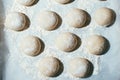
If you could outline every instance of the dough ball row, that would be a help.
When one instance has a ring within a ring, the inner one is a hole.
[[[89,53],[96,55],[100,55],[104,54],[108,51],[109,47],[109,45],[110,45],[108,40],[104,37],[100,35],[92,35],[88,37],[85,41],[85,45],[86,49],[88,52]],[[61,34],[57,37],[56,41],[56,45],[59,50],[66,52],[71,52],[77,49],[77,47],[81,46],[79,45],[79,46],[77,45],[83,43],[80,41],[82,40],[78,40],[81,38],[78,38],[78,36],[74,34],[69,32],[66,32]]]
[[[74,77],[79,78],[84,78],[89,76],[92,75],[93,70],[93,66],[91,62],[88,60],[84,58],[78,57],[76,58],[74,58],[69,61],[67,67],[67,72]],[[42,58],[39,63],[39,67],[38,65],[39,69],[37,70],[39,70],[41,74],[47,77],[55,77],[59,75],[63,72],[64,65],[62,63],[58,58],[54,57],[44,57],[46,58]]]
[[[78,47],[78,44],[81,44],[81,40],[78,40],[81,38],[78,38],[78,36],[72,33],[68,32],[63,32],[65,33],[62,33],[56,37],[55,41],[55,45],[57,49],[64,52],[69,53],[78,49],[80,45]],[[35,36],[25,36],[27,37],[23,37],[19,42],[20,42],[19,45],[19,49],[21,52],[22,53],[23,53],[30,56],[36,56],[40,54],[41,52],[42,54],[42,50],[44,47],[41,39]],[[94,55],[100,55],[104,54],[108,51],[110,43],[109,45],[109,43],[107,39],[102,36],[98,35],[92,35],[87,38],[86,39],[85,43],[85,47],[89,54],[90,53]]]
[[[81,28],[87,26],[90,21],[90,17],[88,13],[85,11],[81,9],[75,8],[73,10],[72,8],[66,16],[65,19],[66,24],[67,24],[71,27],[77,28]],[[37,21],[39,27],[45,30],[50,31],[57,29],[59,27],[60,19],[59,15],[55,12],[51,11],[44,11],[40,12],[37,18],[38,18]],[[17,12],[14,12],[10,13],[6,16],[5,25],[7,28],[17,31],[21,31],[25,29],[26,29],[27,25],[28,27],[27,23],[29,22],[28,17],[23,13]],[[95,12],[94,19],[98,25],[107,27],[108,26],[112,25],[115,21],[116,16],[114,11],[113,10],[109,8],[104,7],[99,9]]]
[[[25,6],[31,6],[37,1],[35,0],[17,0],[18,3]],[[73,2],[75,0],[53,0],[56,2],[62,4],[67,4]],[[101,1],[107,1],[105,0],[98,0]]]

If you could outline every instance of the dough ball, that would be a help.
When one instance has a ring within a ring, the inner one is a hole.
[[[66,4],[72,1],[70,0],[54,0],[57,2],[61,4]]]
[[[87,59],[81,58],[77,57],[79,58],[75,58],[71,60],[70,61],[68,66],[69,68],[68,69],[69,73],[75,77],[80,78],[84,78],[89,75],[88,74],[90,71],[90,67],[91,69],[90,63]]]
[[[81,28],[85,26],[87,21],[88,16],[86,12],[85,11],[80,9],[75,8],[71,10],[70,10],[68,14],[67,13],[66,22],[71,26],[77,28]]]
[[[76,35],[72,33],[68,32],[66,32],[61,34],[57,37],[56,42],[56,46],[61,50],[66,52],[70,52],[74,50],[76,47],[78,43],[78,40]]]
[[[10,29],[17,31],[21,31],[22,30],[26,27],[27,21],[26,17],[23,13],[17,12],[11,12],[13,13],[9,13],[6,17],[5,22],[5,26]]]
[[[58,15],[54,12],[50,11],[44,11],[40,13],[38,21],[39,22],[39,26],[44,29],[49,31],[53,30],[57,27],[59,18],[58,19]]]
[[[41,50],[42,46],[41,42],[39,38],[34,36],[28,36],[24,38],[20,41],[20,47],[19,47],[21,51],[22,52],[30,56],[35,56],[39,54]]]
[[[108,48],[108,41],[103,37],[99,35],[93,35],[89,37],[88,38],[86,42],[87,43],[86,47],[88,52],[95,55],[101,55],[105,53],[107,48]]]
[[[17,0],[17,2],[25,6],[30,6],[36,1],[34,0]]]
[[[113,10],[105,7],[98,9],[95,13],[95,17],[94,17],[96,22],[98,22],[96,23],[102,26],[105,26],[106,27],[112,24],[113,24],[113,23],[115,20],[115,14]]]
[[[108,1],[106,0],[98,0],[101,1]]]
[[[44,75],[45,76],[49,77],[53,77],[57,75],[60,69],[60,65],[61,67],[60,62],[57,58],[53,57],[45,57],[47,58],[43,58],[40,62],[39,67],[40,73]]]

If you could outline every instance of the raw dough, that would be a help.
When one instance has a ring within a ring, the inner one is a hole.
[[[21,51],[22,52],[30,56],[35,56],[39,54],[41,50],[42,47],[41,42],[39,38],[34,36],[27,36],[23,38],[20,42],[20,46],[19,47]]]
[[[75,8],[71,10],[70,10],[68,14],[67,13],[66,21],[69,25],[76,28],[80,28],[85,26],[87,21],[88,16],[86,12],[84,10]]]
[[[17,2],[25,6],[30,6],[36,1],[34,0],[17,0]]]
[[[66,32],[61,34],[57,37],[56,42],[56,46],[61,50],[66,52],[70,52],[74,50],[76,47],[78,43],[77,36],[75,34],[68,32]]]
[[[108,1],[106,0],[98,0],[101,1]]]
[[[39,25],[40,27],[44,29],[49,31],[53,30],[57,27],[59,18],[58,19],[58,15],[54,12],[50,11],[45,11],[41,12],[38,19]]]
[[[26,27],[27,21],[25,20],[27,20],[25,15],[23,13],[17,12],[12,12],[10,13],[6,16],[5,25],[7,28],[17,31],[21,31],[22,30]]]
[[[89,75],[86,75],[89,73],[90,69],[90,62],[86,59],[78,57],[76,58],[75,58],[71,60],[70,61],[68,67],[68,72],[75,77],[79,78],[83,78]]]
[[[94,17],[96,22],[100,25],[103,26],[108,26],[112,24],[113,24],[113,23],[115,20],[115,14],[113,10],[105,7],[98,9],[95,13],[95,17]]]
[[[71,2],[71,0],[54,0],[57,2],[61,4],[65,4]]]
[[[95,55],[100,55],[104,54],[104,53],[106,50],[108,45],[108,41],[103,37],[99,35],[93,35],[89,37],[88,38],[86,42],[87,43],[86,47],[88,52]]]
[[[49,77],[53,77],[57,75],[60,69],[60,62],[57,58],[53,57],[45,57],[47,58],[42,58],[44,59],[40,60],[39,67],[40,73],[44,75],[45,76]]]

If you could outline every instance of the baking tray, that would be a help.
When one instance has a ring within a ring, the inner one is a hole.
[[[60,5],[58,4],[52,5],[48,2],[52,2],[52,0],[42,0],[38,1],[37,5],[35,5],[32,8],[22,7],[22,9],[19,9],[18,5],[16,4],[14,0],[0,0],[0,45],[0,79],[3,80],[120,80],[120,59],[119,61],[120,56],[119,51],[120,53],[120,47],[119,42],[120,44],[120,36],[119,38],[120,30],[120,0],[107,0],[106,2],[102,2],[100,3],[96,0],[86,0],[82,1],[87,3],[83,5],[85,10],[87,10],[90,14],[92,18],[94,16],[93,13],[97,8],[102,7],[108,7],[114,10],[116,14],[116,20],[114,24],[108,28],[101,28],[98,26],[95,27],[88,30],[88,28],[81,29],[80,31],[76,30],[68,29],[61,27],[60,31],[65,30],[63,31],[68,31],[73,32],[77,34],[81,34],[79,36],[84,39],[84,38],[88,34],[99,34],[104,36],[109,40],[110,44],[110,48],[108,52],[106,54],[99,57],[93,56],[89,57],[88,55],[86,58],[90,59],[90,60],[95,66],[95,70],[92,76],[88,78],[82,79],[78,79],[69,77],[66,73],[66,71],[62,71],[64,72],[59,76],[55,78],[50,78],[42,79],[39,77],[36,76],[40,76],[35,72],[38,70],[34,69],[34,66],[30,66],[28,65],[33,65],[32,63],[35,61],[39,61],[38,60],[46,55],[50,56],[48,55],[50,54],[43,54],[33,59],[30,58],[21,54],[22,55],[19,55],[18,50],[16,46],[17,41],[23,36],[21,35],[28,34],[35,35],[41,37],[48,43],[48,47],[50,47],[46,53],[49,52],[57,52],[57,51],[52,49],[49,45],[53,44],[54,43],[49,44],[49,40],[48,42],[46,37],[45,39],[44,36],[40,35],[38,31],[34,28],[31,27],[29,30],[23,32],[17,33],[8,29],[4,28],[4,24],[5,16],[6,14],[12,11],[17,11],[17,10],[26,14],[30,17],[31,20],[33,20],[33,14],[35,17],[36,10],[32,14],[32,15],[27,13],[32,12],[33,9],[38,9],[34,7],[37,7],[40,3],[41,5],[41,10],[43,9],[56,11],[57,12],[63,17],[64,13],[69,9],[76,7],[80,8],[81,6],[76,4],[79,2],[83,2],[79,0],[76,0],[70,5],[59,7]],[[72,57],[76,57],[78,55],[72,55],[65,57],[66,55],[63,57],[62,55],[51,54],[58,57],[59,57],[65,64],[66,65],[65,58],[69,59],[67,61]],[[45,36],[49,36],[53,34],[54,32],[49,33],[51,34],[46,33]],[[94,21],[91,21],[91,25],[89,25],[90,27],[94,26]],[[56,31],[57,34],[52,36],[54,37],[60,32],[58,31],[59,32]],[[77,53],[78,50],[72,53]],[[80,55],[84,57],[86,57],[82,54]],[[31,24],[31,26],[34,26],[34,24]],[[51,41],[52,41],[52,39],[48,39]],[[86,30],[87,32],[87,34],[86,35]],[[91,4],[89,3],[90,1],[91,3]],[[36,65],[37,62],[35,62]],[[27,11],[25,10],[28,9]],[[66,25],[61,25],[64,26]]]

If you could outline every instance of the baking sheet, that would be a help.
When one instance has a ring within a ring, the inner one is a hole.
[[[48,78],[43,79],[38,75],[36,66],[37,62],[41,58],[47,55],[47,56],[52,55],[58,57],[65,65],[66,66],[67,61],[68,61],[72,58],[70,57],[75,57],[79,56],[88,58],[95,66],[93,75],[91,77],[84,79],[77,79],[80,80],[120,80],[120,70],[119,72],[120,66],[120,60],[119,62],[120,53],[119,55],[120,49],[120,44],[119,46],[120,40],[119,36],[120,32],[120,22],[119,24],[120,18],[120,5],[118,4],[120,0],[109,0],[101,3],[96,0],[86,0],[82,1],[80,0],[76,0],[72,3],[67,5],[61,6],[59,5],[61,4],[54,3],[54,5],[52,0],[39,0],[37,4],[30,8],[22,6],[18,4],[12,0],[1,0],[0,3],[0,27],[1,25],[0,34],[0,58],[1,80],[47,80]],[[39,11],[45,10],[49,10],[56,11],[61,16],[63,20],[66,13],[72,8],[76,7],[87,10],[93,19],[93,17],[94,11],[98,8],[102,7],[106,7],[104,6],[111,8],[115,11],[116,15],[116,20],[114,24],[108,28],[102,28],[95,24],[94,20],[92,20],[90,25],[87,27],[80,30],[69,28],[64,22],[58,30],[51,32],[47,32],[40,30],[37,24],[36,23],[36,16]],[[63,32],[65,31],[69,31],[77,34],[84,42],[84,38],[89,35],[92,34],[99,34],[104,36],[109,40],[110,44],[110,48],[108,52],[104,55],[99,57],[89,55],[89,54],[86,56],[87,53],[83,52],[82,48],[83,46],[79,49],[69,54],[62,53],[55,48],[50,46],[54,44],[53,42],[52,44],[54,38],[60,33],[58,32]],[[45,41],[47,45],[46,47],[46,51],[37,57],[35,58],[31,58],[25,55],[18,52],[17,44],[20,38],[21,39],[25,33],[25,35],[35,35],[41,38]],[[4,28],[3,23],[5,16],[5,14],[7,14],[12,11],[17,11],[22,12],[28,15],[31,21],[32,20],[33,21],[29,29],[26,30],[22,32],[17,32]],[[78,80],[75,78],[73,78],[69,76],[66,72],[66,70],[64,70],[62,74],[59,76],[55,78],[51,78],[48,80]],[[56,52],[62,54],[55,55]],[[81,54],[80,56],[78,52],[78,50]],[[52,38],[48,37],[52,35]],[[78,4],[78,3],[82,3],[81,4],[82,5]],[[83,4],[82,4],[83,1],[85,3]],[[38,12],[38,8],[40,8],[39,10]],[[51,52],[51,54],[48,53]],[[76,55],[73,54],[75,53]]]

